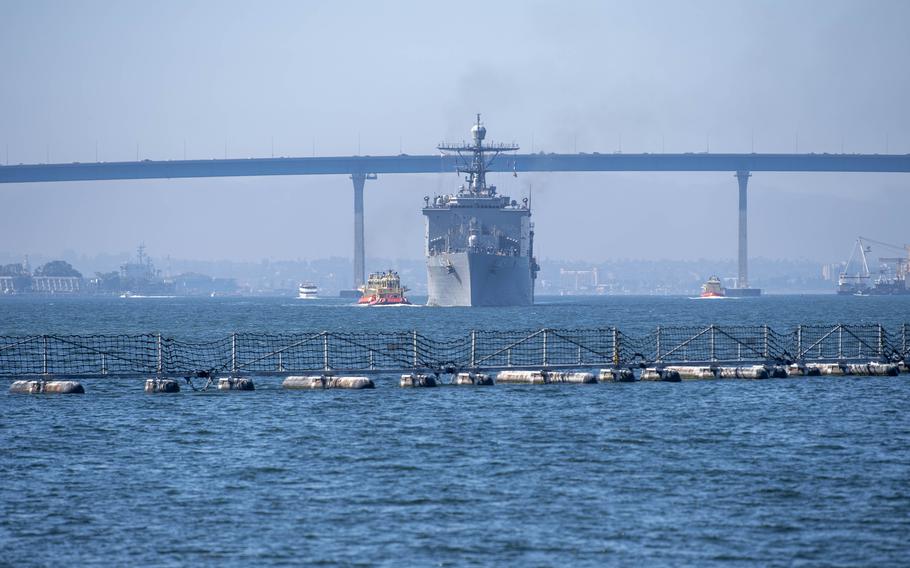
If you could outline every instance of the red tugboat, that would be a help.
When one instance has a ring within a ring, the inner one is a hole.
[[[702,289],[701,298],[724,298],[726,295],[725,290],[722,285],[720,279],[716,276],[711,276],[706,283],[702,285]]]
[[[408,289],[401,286],[399,274],[390,269],[386,272],[371,273],[366,284],[360,287],[363,296],[358,300],[358,304],[374,306],[383,305],[408,305],[411,303],[405,298],[404,293]]]

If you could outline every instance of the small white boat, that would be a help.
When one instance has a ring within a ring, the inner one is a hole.
[[[298,299],[318,299],[318,289],[316,285],[311,283],[300,283],[298,291]]]

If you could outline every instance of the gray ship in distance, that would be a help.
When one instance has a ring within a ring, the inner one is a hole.
[[[534,300],[534,284],[539,267],[533,255],[534,233],[529,200],[525,197],[520,204],[504,195],[499,195],[495,186],[486,184],[486,174],[491,164],[501,153],[517,151],[518,145],[485,143],[486,131],[478,113],[476,122],[471,129],[472,143],[442,144],[437,147],[440,151],[457,155],[459,160],[458,173],[465,174],[465,182],[456,193],[425,198],[423,213],[426,218],[426,259],[428,286],[428,306],[530,306]]]

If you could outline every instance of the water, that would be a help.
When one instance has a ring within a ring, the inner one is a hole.
[[[374,391],[281,391],[277,379],[257,379],[257,391],[144,396],[140,380],[88,380],[86,396],[0,396],[0,564],[278,565],[282,564],[485,565],[667,565],[902,565],[910,555],[910,421],[907,417],[910,381],[900,378],[810,378],[789,380],[401,389],[385,376]],[[416,329],[432,335],[462,334],[466,329],[617,326],[633,332],[657,325],[763,323],[782,328],[799,323],[880,322],[892,327],[910,319],[909,298],[771,297],[707,302],[676,298],[545,299],[531,309],[356,308],[334,301],[312,303],[289,300],[20,300],[0,302],[0,334],[159,332],[180,337],[221,336],[232,331],[298,331],[318,329]]]

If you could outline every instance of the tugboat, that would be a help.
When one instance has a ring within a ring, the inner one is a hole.
[[[303,283],[299,284],[298,293],[298,299],[318,299],[318,289],[316,285],[308,282]]]
[[[726,296],[726,292],[721,283],[719,277],[715,276],[711,276],[706,283],[702,285],[702,291],[700,297],[703,298],[723,298]]]
[[[410,301],[405,298],[404,293],[408,289],[401,286],[399,274],[391,269],[385,272],[381,272],[371,273],[366,284],[360,287],[362,294],[361,298],[358,300],[358,304],[374,306],[383,305],[409,305]]]

